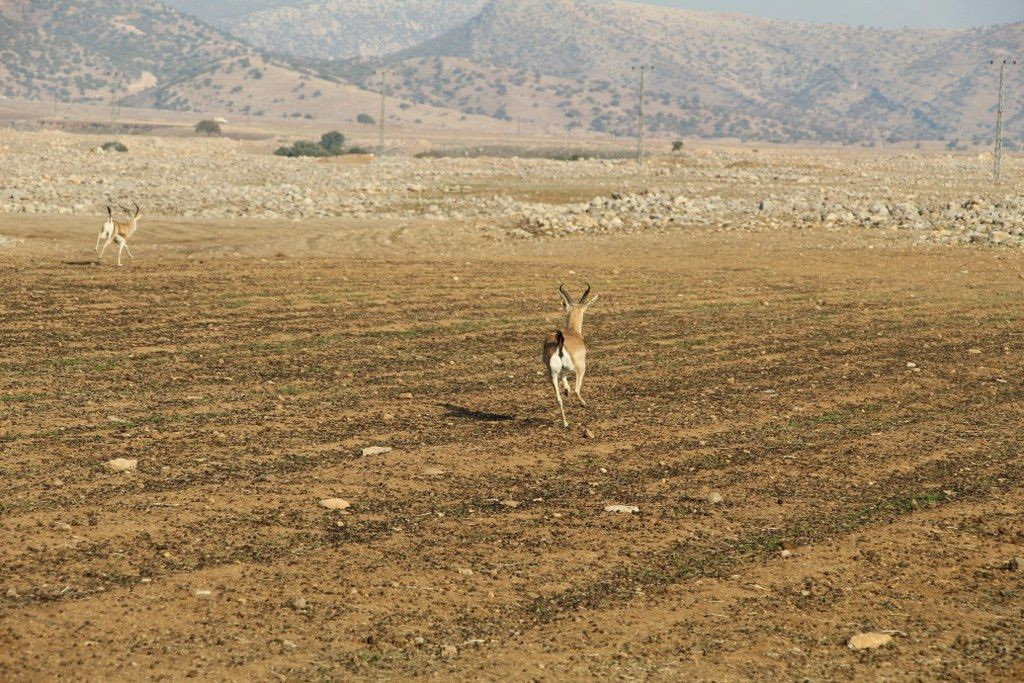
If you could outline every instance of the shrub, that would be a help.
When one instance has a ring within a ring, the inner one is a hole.
[[[672,151],[677,152],[681,151],[684,147],[684,142],[681,140],[675,140],[672,144]]]
[[[201,120],[195,127],[196,133],[214,136],[219,136],[223,134],[220,124],[214,120]]]
[[[102,150],[107,152],[112,151],[123,153],[128,152],[128,148],[122,143],[118,141],[109,141],[104,143],[101,147]]]
[[[275,151],[275,155],[289,157],[320,157],[334,155],[317,142],[307,141],[298,141],[289,146],[282,146]]]
[[[289,146],[282,146],[275,151],[275,155],[289,157],[318,157],[339,156],[343,154],[366,153],[362,148],[351,148],[347,150],[344,148],[345,136],[336,130],[323,134],[319,142],[309,141],[298,141]]]
[[[326,149],[335,152],[340,153],[343,147],[345,140],[345,136],[341,133],[337,131],[331,131],[321,136],[320,145]]]
[[[356,119],[357,123],[364,124],[372,124],[376,123],[375,119],[371,116],[364,113],[359,113]]]

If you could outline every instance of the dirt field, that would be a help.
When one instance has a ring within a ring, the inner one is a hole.
[[[911,246],[883,233],[803,231],[758,234],[701,232],[493,244],[420,225],[398,234],[373,225],[269,223],[150,222],[132,242],[136,260],[123,269],[88,264],[97,226],[79,217],[3,217],[3,233],[20,241],[0,255],[0,637],[0,680],[222,679],[295,680],[359,678],[755,680],[1019,680],[1024,677],[1024,571],[1007,568],[1024,551],[1022,257],[1016,250]],[[552,389],[540,372],[541,339],[559,322],[557,283],[579,290],[586,279],[601,296],[583,325],[591,348],[585,393],[590,409],[566,402],[572,429],[561,429]],[[846,647],[851,636],[868,630],[892,634],[892,645],[858,653]],[[110,458],[139,459],[134,475],[105,470]],[[352,503],[347,511],[327,511],[318,502],[333,496]],[[604,512],[613,504],[637,505],[638,514]],[[361,455],[371,445],[391,447],[389,454]]]

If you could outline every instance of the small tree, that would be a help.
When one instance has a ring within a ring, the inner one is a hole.
[[[320,143],[322,147],[332,153],[339,154],[341,151],[345,142],[345,136],[341,133],[337,131],[332,131],[322,135]]]
[[[124,153],[128,152],[128,148],[122,143],[118,141],[108,141],[101,146],[101,149],[106,152],[113,151],[117,152]]]
[[[372,116],[364,113],[358,114],[356,119],[357,123],[371,125],[377,122],[375,120]]]
[[[684,147],[684,142],[681,140],[675,140],[672,144],[672,152],[681,152]]]
[[[221,136],[223,133],[220,124],[214,120],[201,120],[195,127],[196,133],[214,136]]]

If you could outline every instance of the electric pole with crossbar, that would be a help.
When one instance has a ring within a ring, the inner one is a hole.
[[[387,78],[390,73],[387,69],[374,70],[374,75],[379,75],[381,79],[380,92],[381,97],[380,106],[379,134],[378,151],[378,157],[383,158],[385,150],[386,120],[386,100]]]
[[[996,182],[1000,182],[1002,166],[1003,138],[1004,89],[1005,77],[1005,73],[1008,66],[1013,66],[1017,64],[1016,60],[1003,59],[999,65],[1000,66],[998,90],[997,119],[995,137],[994,168],[994,177]],[[993,65],[997,63],[994,60],[989,63]]]
[[[645,132],[645,77],[647,71],[653,71],[654,67],[649,65],[632,66],[632,71],[638,71],[640,75],[639,89],[638,94],[638,113],[637,136],[637,158],[638,164],[643,165],[645,158],[644,136]]]

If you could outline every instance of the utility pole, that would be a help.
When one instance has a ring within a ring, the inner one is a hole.
[[[105,75],[113,75],[111,109],[111,121],[114,136],[118,134],[119,106],[118,100],[119,96],[121,72],[116,70],[112,72],[105,72]]]
[[[385,150],[386,118],[386,98],[387,78],[390,72],[386,69],[374,70],[374,75],[379,75],[381,79],[380,94],[381,94],[379,130],[378,157],[383,157]]]
[[[1017,64],[1016,60],[1003,59],[1000,64],[998,91],[997,118],[995,137],[994,168],[994,177],[996,182],[1000,182],[1002,166],[1003,136],[1003,125],[1004,93],[1005,73],[1007,66],[1012,66]],[[989,63],[993,65],[996,63],[994,60]]]
[[[645,77],[647,71],[653,71],[654,66],[646,65],[631,67],[633,71],[638,71],[640,75],[640,79],[638,97],[638,114],[637,137],[637,158],[638,164],[643,165],[645,156],[644,138],[645,128],[645,114],[644,110],[645,100]]]

